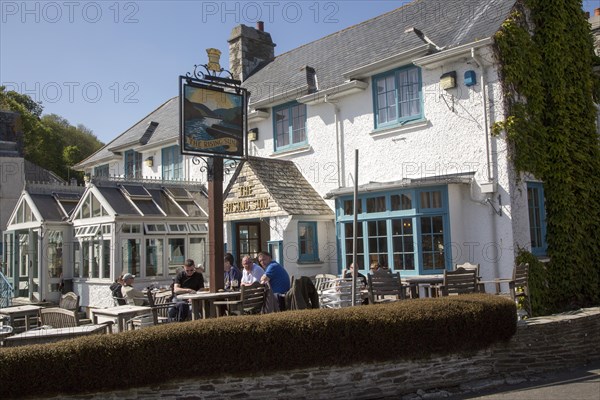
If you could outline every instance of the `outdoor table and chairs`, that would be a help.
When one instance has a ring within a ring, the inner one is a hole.
[[[240,300],[241,296],[241,291],[236,291],[210,292],[202,291],[191,294],[185,294],[177,295],[177,300],[190,300],[192,307],[192,320],[203,319],[211,317],[216,317],[217,315],[214,304],[215,301],[222,300],[228,300],[233,301]]]
[[[519,301],[523,303],[521,308],[518,310],[519,318],[526,316],[531,317],[532,315],[531,302],[529,294],[528,282],[529,266],[528,262],[514,265],[512,278],[500,278],[489,281],[480,281],[481,284],[495,284],[495,294],[500,295],[506,295],[510,296],[512,300],[518,303]],[[508,293],[502,291],[502,285],[504,284],[508,285]]]
[[[34,344],[57,342],[62,340],[95,334],[109,333],[110,325],[102,324],[97,325],[87,324],[86,325],[64,328],[46,328],[42,327],[26,331],[3,339],[4,345],[6,347],[10,347]]]
[[[120,306],[105,308],[92,309],[91,311],[94,324],[98,324],[98,316],[102,316],[117,319],[118,332],[123,332],[125,329],[125,321],[126,321],[137,315],[152,313],[152,307],[147,306],[123,305],[125,306]]]
[[[213,301],[217,317],[220,317],[220,308],[215,306],[226,306],[227,310],[227,315],[234,315],[257,314],[261,312],[265,302],[266,289],[265,285],[258,282],[256,282],[251,285],[243,286],[241,287],[239,300],[217,300]]]
[[[406,284],[410,287],[411,295],[412,298],[431,297],[437,297],[438,295],[437,287],[444,282],[444,275],[440,274],[434,274],[430,275],[402,276],[402,282]]]
[[[0,308],[0,314],[8,316],[8,325],[10,325],[14,328],[15,332],[18,331],[29,330],[31,327],[31,323],[30,319],[33,318],[37,321],[39,313],[39,311],[42,307],[34,305],[23,305],[21,306],[17,306],[4,308]],[[15,321],[22,318],[24,319],[24,327],[19,327],[15,326]]]

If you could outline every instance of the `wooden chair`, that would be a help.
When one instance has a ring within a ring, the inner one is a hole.
[[[442,296],[455,295],[471,293],[476,293],[478,290],[478,285],[476,277],[476,269],[467,269],[460,267],[453,271],[444,271],[444,280],[442,286],[439,287]]]
[[[462,267],[463,268],[467,270],[471,269],[476,271],[477,291],[481,293],[485,293],[485,284],[481,283],[480,264],[472,264],[468,262],[466,262],[462,264],[455,264],[455,270]]]
[[[61,295],[59,302],[59,308],[60,308],[72,311],[78,311],[80,304],[80,296],[72,292],[68,292]]]
[[[75,327],[80,325],[78,314],[76,311],[74,311],[58,307],[51,308],[43,308],[39,310],[41,325],[44,326],[50,326],[53,328],[64,328]]]
[[[513,268],[513,275],[511,281],[509,281],[509,287],[511,298],[517,303],[519,319],[523,318],[522,312],[526,313],[527,317],[532,317],[532,311],[528,285],[529,263],[520,263]],[[520,304],[522,308],[519,307]]]
[[[171,301],[172,297],[172,293],[168,292],[160,293],[153,293],[149,291],[148,301],[150,306],[155,314],[157,323],[163,323],[170,322],[168,313],[169,309],[175,305],[175,303]]]
[[[265,301],[265,285],[258,282],[256,282],[249,286],[241,286],[240,300],[234,301],[214,301],[214,305],[216,306],[217,313],[219,314],[219,306],[227,306],[228,311],[228,315],[237,315],[260,314]]]
[[[402,300],[407,297],[406,293],[407,293],[408,286],[402,284],[399,271],[394,273],[390,273],[368,274],[367,278],[368,282],[368,286],[369,304],[376,304]]]
[[[158,325],[156,324],[171,322],[167,311],[176,304],[170,301],[172,297],[171,293],[164,294],[162,293],[154,293],[149,289],[146,294],[148,303],[151,308],[151,313],[136,316],[125,322],[128,329],[139,329],[144,327]]]
[[[91,319],[87,318],[85,312],[80,312],[80,296],[73,292],[66,292],[68,293],[62,294],[59,300],[59,308],[60,308],[72,311],[78,314],[79,322],[81,324],[90,324],[92,323]]]

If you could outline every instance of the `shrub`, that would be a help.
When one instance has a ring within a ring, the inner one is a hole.
[[[0,349],[0,397],[11,397],[110,390],[154,384],[178,378],[208,378],[228,374],[245,374],[255,371],[267,372],[294,368],[424,358],[436,355],[481,350],[498,341],[507,341],[516,331],[516,306],[511,300],[491,295],[479,294],[443,298],[410,300],[386,304],[336,309],[305,310],[253,316],[231,317],[169,324],[116,334],[82,337],[64,342]],[[40,379],[22,380],[24,371],[31,377],[44,377]]]

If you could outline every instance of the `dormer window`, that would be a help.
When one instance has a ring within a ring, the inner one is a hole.
[[[306,105],[293,102],[274,108],[273,114],[274,118],[275,147],[275,151],[283,151],[306,143],[307,139],[306,132]]]
[[[375,128],[379,128],[399,124],[403,124],[411,120],[422,119],[422,86],[420,70],[418,67],[411,66],[401,68],[377,75],[373,77]]]
[[[142,154],[137,152],[133,150],[129,150],[124,153],[124,167],[125,177],[129,179],[142,179]]]

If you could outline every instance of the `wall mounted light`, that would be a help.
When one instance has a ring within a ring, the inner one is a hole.
[[[465,71],[464,76],[464,83],[467,87],[476,85],[476,75],[475,71],[471,70],[467,70],[469,71]]]
[[[253,128],[248,131],[248,140],[251,141],[256,141],[258,138],[258,128]]]
[[[446,90],[451,89],[456,87],[456,72],[454,71],[449,71],[451,72],[444,73],[440,78],[440,85],[442,89]]]
[[[150,156],[146,158],[145,161],[144,160],[146,166],[151,167],[153,166],[153,158],[154,157]]]

